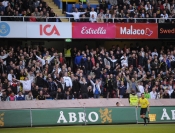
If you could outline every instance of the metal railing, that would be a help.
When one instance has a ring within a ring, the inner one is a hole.
[[[52,22],[56,22],[56,19],[68,19],[68,22],[72,22],[74,19],[74,17],[47,17],[31,16],[0,16],[0,21],[13,21],[18,22],[16,21],[29,22],[30,20],[30,18],[36,18],[36,22]],[[111,19],[113,24],[114,23],[121,22],[122,19],[122,22],[129,23],[146,23],[150,21],[152,21],[152,23],[166,23],[167,21],[170,22],[173,20],[175,21],[175,18],[166,18],[168,19],[162,18],[109,18],[110,21]],[[81,19],[85,19],[89,20],[89,17],[80,17],[80,21]],[[97,18],[97,20],[100,19],[102,18]],[[104,17],[103,20],[105,19]],[[55,18],[55,21],[54,20]]]

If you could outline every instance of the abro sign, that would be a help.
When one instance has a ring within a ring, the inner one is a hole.
[[[158,28],[157,24],[149,24],[133,23],[126,23],[122,24],[116,24],[116,38],[119,39],[123,39],[127,38],[128,39],[157,39],[158,37],[157,28]]]
[[[50,23],[46,22],[38,22],[34,23],[28,23],[27,26],[27,37],[30,38],[72,38],[72,27],[71,23],[64,23],[54,22]]]

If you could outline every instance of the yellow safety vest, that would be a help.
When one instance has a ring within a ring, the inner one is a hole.
[[[86,2],[86,0],[80,0],[80,2]]]
[[[129,98],[130,102],[130,105],[133,106],[137,106],[138,104],[138,96],[136,95],[130,94],[130,100]]]
[[[67,49],[67,51],[65,48],[65,57],[71,57],[71,49]]]

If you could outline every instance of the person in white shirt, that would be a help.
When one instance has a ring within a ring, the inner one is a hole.
[[[137,93],[138,97],[141,97],[141,94],[144,93],[144,89],[143,84],[141,81],[138,86],[138,88],[140,92]]]
[[[4,0],[2,3],[3,6],[6,7],[7,7],[9,2],[6,0]]]
[[[43,67],[46,63],[46,61],[48,61],[48,63],[49,65],[52,60],[53,58],[54,60],[55,54],[49,59],[48,60],[46,58],[48,57],[44,56],[44,59],[43,59],[36,55],[37,59],[40,61],[41,61]]]
[[[123,66],[128,67],[128,59],[126,55],[125,53],[121,58],[121,63],[122,67],[125,67]]]
[[[170,9],[170,3],[169,5],[168,0],[165,0],[165,3],[163,5],[165,10],[166,6],[167,7],[169,11]]]
[[[164,9],[163,14],[160,15],[166,20],[168,19],[168,14],[166,13],[166,9],[165,11]]]
[[[78,12],[78,10],[79,9],[75,8],[75,12],[69,13],[70,12],[66,12],[66,14],[71,15],[75,16],[74,17],[74,21],[76,22],[79,22],[80,20],[80,15],[87,13],[85,12]]]
[[[154,49],[154,52],[150,53],[152,54],[152,57],[153,59],[156,54],[158,57],[157,49]]]
[[[97,18],[97,12],[94,11],[94,8],[92,8],[90,14],[90,19],[89,19],[91,23],[92,18],[93,19],[95,20],[93,21],[98,21],[96,20]]]
[[[157,92],[154,90],[156,90],[155,87],[153,87],[151,92],[150,93],[150,99],[157,99]]]
[[[95,18],[93,14],[92,15],[89,20],[92,24],[93,23],[97,22],[97,18]]]
[[[152,7],[148,1],[147,4],[145,6],[146,11],[149,10],[153,9],[152,8]]]
[[[66,71],[63,78],[66,85],[66,88],[70,88],[68,87],[72,88],[72,81],[70,77],[69,78],[67,73]]]
[[[31,91],[31,85],[33,81],[33,79],[29,80],[28,77],[25,77],[25,80],[21,80],[13,79],[15,80],[21,83],[22,83],[23,87],[23,91],[26,95],[27,94]]]
[[[5,59],[7,58],[9,54],[7,53],[8,54],[4,54],[4,52],[1,52],[0,59],[4,60]],[[6,65],[6,61],[7,60],[3,61],[3,64]]]
[[[10,70],[10,73],[8,75],[8,81],[11,82],[12,82],[12,79],[17,77],[15,76],[13,70]]]

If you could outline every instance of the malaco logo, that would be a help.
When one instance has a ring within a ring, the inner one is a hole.
[[[54,34],[58,36],[60,36],[60,34],[56,26],[55,25],[53,26],[49,24],[46,25],[42,26],[44,25],[40,25],[40,35],[44,35],[44,34],[48,36],[54,35]]]
[[[82,34],[106,34],[106,29],[103,28],[105,27],[99,27],[96,29],[91,28],[87,28],[85,25],[83,28],[82,26],[81,33]]]
[[[153,31],[148,28],[144,29],[137,29],[133,28],[132,24],[130,27],[131,28],[124,27],[120,27],[120,34],[124,35],[122,34],[127,35],[144,35],[151,36],[153,33]]]

